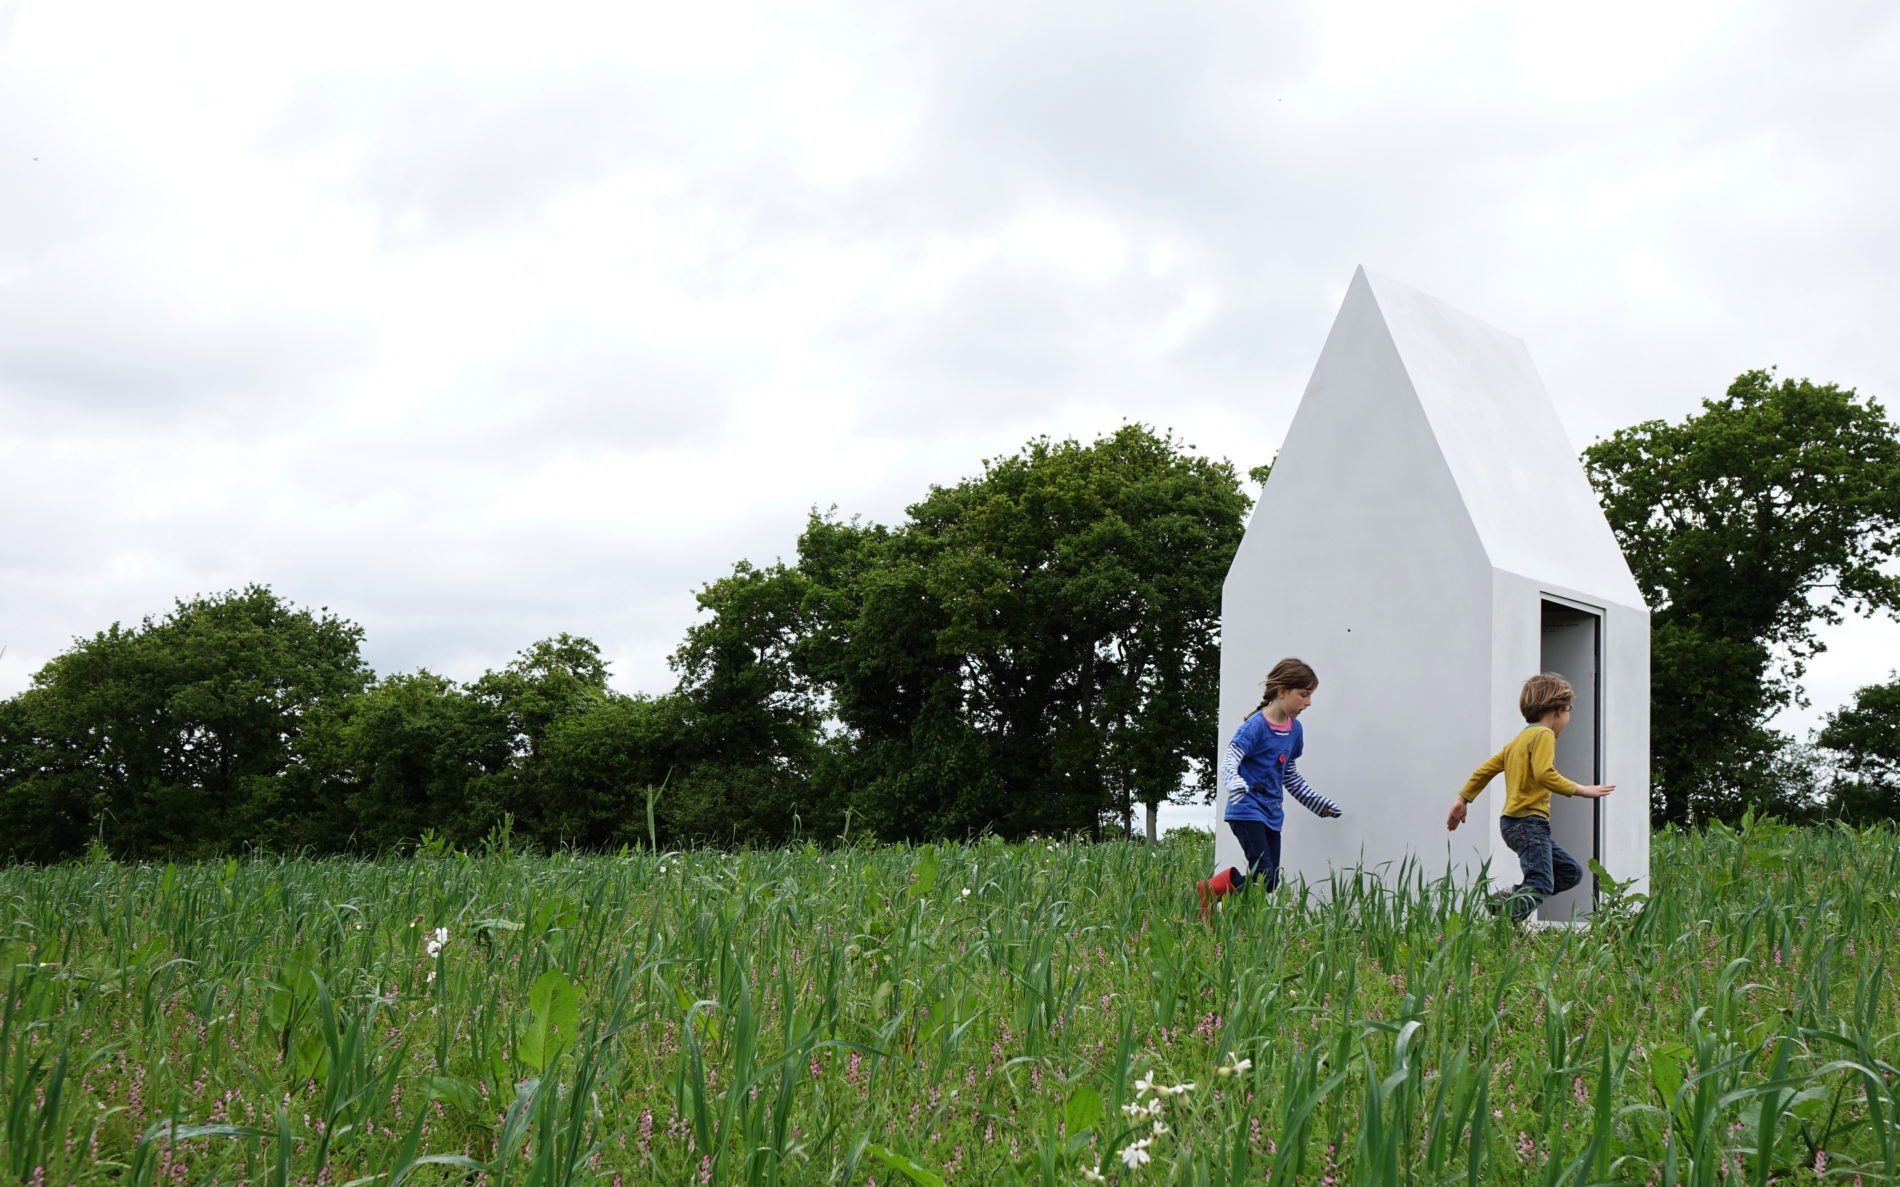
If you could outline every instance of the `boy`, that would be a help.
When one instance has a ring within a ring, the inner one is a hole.
[[[1447,821],[1447,831],[1454,831],[1466,820],[1467,806],[1500,771],[1505,775],[1507,792],[1501,820],[1503,840],[1519,857],[1524,879],[1507,898],[1515,920],[1523,921],[1545,897],[1576,887],[1584,873],[1573,857],[1552,841],[1548,810],[1552,793],[1598,798],[1613,792],[1614,785],[1580,785],[1554,770],[1555,741],[1571,720],[1575,692],[1564,677],[1548,673],[1528,678],[1520,695],[1520,709],[1528,725],[1503,749],[1479,766],[1459,793]]]

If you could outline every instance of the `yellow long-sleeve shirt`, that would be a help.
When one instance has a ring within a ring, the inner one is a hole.
[[[1556,736],[1548,727],[1534,725],[1525,727],[1509,744],[1478,767],[1458,794],[1467,802],[1474,800],[1500,771],[1505,775],[1507,792],[1502,815],[1514,817],[1537,816],[1549,819],[1550,794],[1574,795],[1578,784],[1556,771],[1554,761]]]

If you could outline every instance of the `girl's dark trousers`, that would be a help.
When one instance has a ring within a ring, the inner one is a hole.
[[[1252,881],[1258,879],[1266,891],[1274,891],[1280,880],[1281,831],[1269,828],[1263,821],[1229,820],[1227,824],[1242,847],[1247,864],[1245,871],[1236,869],[1233,878],[1235,891],[1243,890]]]

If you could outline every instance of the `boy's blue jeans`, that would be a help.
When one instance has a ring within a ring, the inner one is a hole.
[[[1574,858],[1552,840],[1549,821],[1541,817],[1520,817],[1502,816],[1501,821],[1502,837],[1508,847],[1519,856],[1524,879],[1512,892],[1511,905],[1514,919],[1523,920],[1548,896],[1576,887],[1582,879],[1582,869]]]
[[[1234,882],[1236,891],[1243,889],[1256,878],[1268,892],[1277,888],[1280,878],[1281,833],[1260,821],[1228,820],[1229,828],[1241,845],[1247,862],[1247,867]]]

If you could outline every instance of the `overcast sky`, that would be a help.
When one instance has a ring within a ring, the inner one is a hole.
[[[1412,284],[1525,338],[1577,446],[1641,418],[1679,418],[1752,366],[1849,385],[1900,405],[1900,8],[1885,0],[1813,4],[1671,3],[998,3],[306,4],[0,0],[0,644],[0,696],[15,692],[74,637],[253,581],[360,621],[378,671],[423,667],[466,680],[561,629],[598,640],[624,690],[670,688],[665,659],[694,615],[691,591],[741,559],[788,557],[810,506],[894,520],[934,482],[954,482],[1039,433],[1090,438],[1139,419],[1247,469],[1273,454],[1356,264]],[[1900,625],[1883,621],[1842,629],[1808,682],[1819,713],[1900,664]]]

